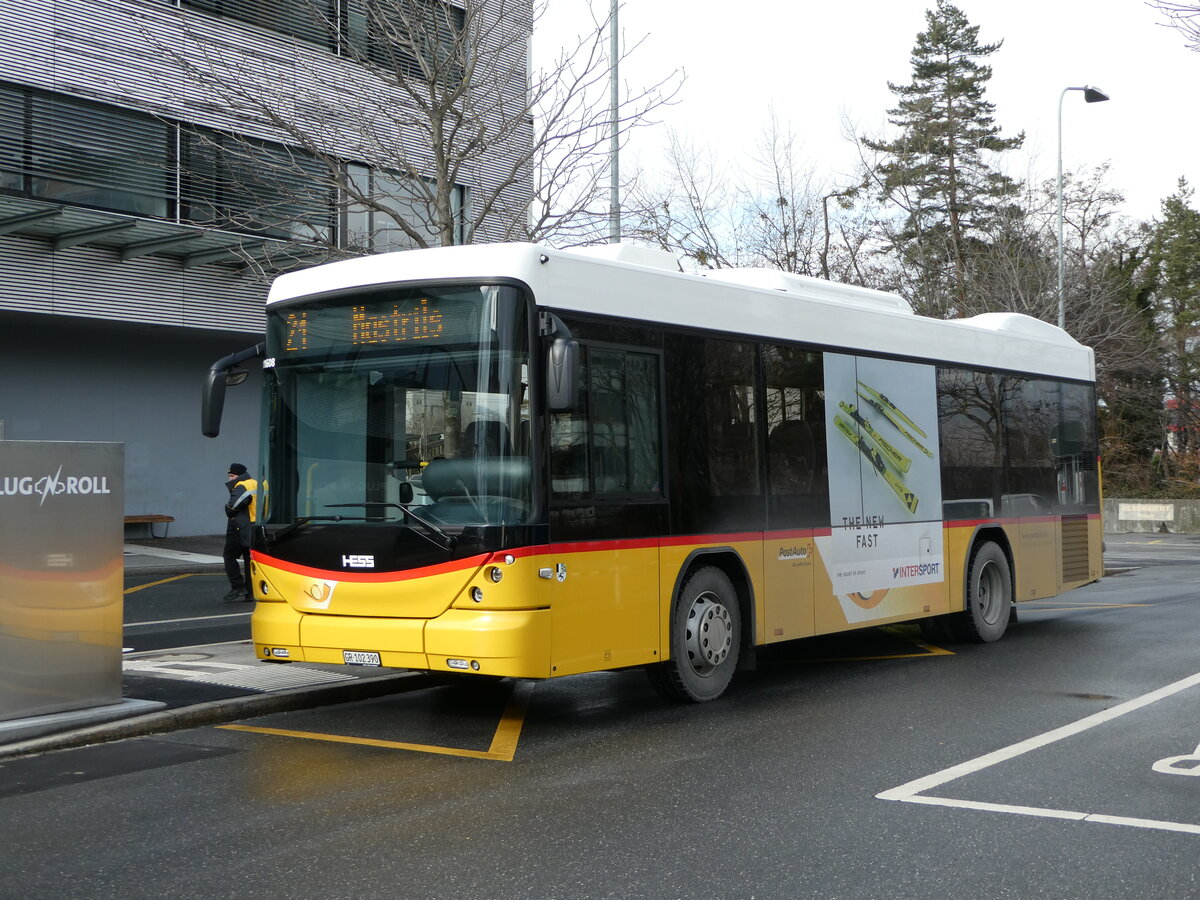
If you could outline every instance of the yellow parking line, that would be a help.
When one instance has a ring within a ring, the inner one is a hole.
[[[802,660],[809,663],[824,663],[848,661],[872,661],[915,658],[923,658],[933,656],[955,655],[954,652],[919,640],[914,640],[906,635],[889,627],[885,627],[880,630],[920,647],[925,652],[863,656],[843,656]]]
[[[124,590],[123,594],[129,594],[147,588],[164,584],[189,577],[197,573],[188,573],[132,587]]]
[[[507,705],[488,751],[488,758],[492,758],[510,761],[514,758],[520,734],[528,707],[529,699],[533,689],[533,682],[516,682]]]
[[[874,661],[915,658],[923,658],[934,656],[955,655],[953,651],[931,645],[918,643],[927,652],[870,656],[846,656],[808,659],[803,661],[810,663],[826,663],[848,661]]]
[[[484,751],[329,734],[234,724],[215,726],[222,729],[375,747],[488,760],[513,761],[532,689],[532,683],[518,682],[513,685],[513,690],[488,750]]]
[[[1070,611],[1075,610],[1133,608],[1153,606],[1153,604],[1138,603],[1122,604],[1084,603],[1069,604],[1060,602],[1059,605],[1049,606],[1030,606],[1024,603],[1018,611]]]
[[[1110,606],[1114,607],[1133,606],[1153,606],[1153,604],[1106,604],[1097,600],[1061,600],[1057,598],[1047,598],[1044,600],[1026,600],[1016,607],[1016,611],[1027,610],[1032,607],[1031,604],[1056,604],[1059,606]]]

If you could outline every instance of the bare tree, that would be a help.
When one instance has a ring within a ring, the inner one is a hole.
[[[729,268],[747,264],[742,243],[745,231],[737,186],[730,179],[730,171],[711,149],[700,150],[673,131],[669,131],[664,170],[661,182],[650,185],[645,177],[638,182],[631,197],[633,208],[628,231],[630,236],[660,248],[679,253],[704,269]]]
[[[820,256],[823,239],[828,237],[827,208],[821,200],[822,189],[817,187],[812,169],[803,165],[797,156],[798,138],[792,129],[782,126],[772,113],[760,141],[757,162],[760,173],[756,181],[762,188],[746,190],[750,216],[749,221],[748,245],[756,264],[793,273],[809,275],[817,274],[821,267]]]
[[[1189,47],[1194,50],[1200,51],[1200,5],[1193,3],[1172,2],[1174,0],[1150,0],[1148,5],[1159,10],[1165,14],[1169,21],[1169,26],[1180,32],[1184,37]]]
[[[701,149],[671,132],[664,167],[656,180],[644,175],[634,195],[638,213],[630,235],[654,245],[680,253],[702,268],[757,267],[856,282],[867,232],[860,221],[851,220],[853,189],[830,189],[820,182],[799,154],[799,141],[794,131],[772,115],[759,138],[755,152],[743,163],[722,159],[710,148]]]
[[[1108,165],[1102,165],[1081,177],[1071,172],[1063,176],[1065,294],[1066,327],[1075,339],[1095,349],[1099,379],[1103,382],[1109,372],[1140,372],[1152,364],[1153,354],[1145,316],[1131,300],[1125,276],[1128,256],[1138,253],[1139,237],[1120,217],[1117,210],[1125,198],[1108,183]],[[1036,190],[1028,191],[994,222],[972,260],[968,275],[968,289],[958,311],[964,316],[993,311],[1018,312],[1048,321],[1057,319],[1057,187],[1049,181]]]
[[[499,240],[538,240],[558,235],[577,243],[600,231],[608,211],[602,185],[611,128],[623,138],[672,97],[680,82],[674,74],[643,90],[628,91],[614,122],[604,97],[613,61],[607,57],[609,17],[593,13],[585,30],[546,67],[533,72],[529,59],[529,38],[549,0],[360,0],[360,16],[348,22],[335,4],[308,0],[308,28],[337,52],[298,39],[275,51],[264,44],[232,50],[221,36],[189,29],[187,14],[173,10],[143,9],[141,32],[164,66],[163,89],[200,97],[196,127],[186,128],[183,168],[206,220],[219,227],[284,232],[336,256],[374,250]],[[240,196],[237,205],[213,200],[234,192]],[[237,128],[209,125],[213,121],[236,123]]]

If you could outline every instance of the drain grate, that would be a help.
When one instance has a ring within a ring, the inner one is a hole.
[[[294,666],[274,666],[250,665],[194,660],[170,660],[146,658],[123,660],[123,668],[126,673],[170,678],[264,692],[353,680],[355,676],[341,673],[321,671]]]

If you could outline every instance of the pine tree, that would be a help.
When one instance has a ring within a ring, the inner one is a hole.
[[[993,119],[994,105],[984,99],[985,88],[992,75],[991,67],[978,62],[998,50],[1003,43],[979,44],[979,26],[972,26],[955,5],[939,0],[935,9],[926,10],[927,29],[919,34],[912,55],[913,79],[909,85],[888,84],[899,104],[889,111],[889,122],[900,130],[896,138],[889,141],[862,140],[867,147],[883,156],[875,175],[882,199],[899,205],[904,214],[903,223],[892,233],[892,245],[916,280],[913,299],[926,313],[950,315],[965,299],[970,256],[1004,211],[1005,201],[1018,190],[1014,181],[989,167],[986,155],[1016,148],[1023,143],[1024,133],[1005,139]]]
[[[1171,398],[1171,429],[1175,449],[1180,452],[1196,449],[1200,432],[1200,211],[1190,204],[1195,193],[1181,177],[1177,192],[1162,202],[1162,218],[1155,224],[1150,244],[1149,260],[1155,281],[1154,308],[1160,331],[1162,354],[1168,391]]]

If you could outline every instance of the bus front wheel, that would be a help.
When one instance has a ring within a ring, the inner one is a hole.
[[[672,610],[669,659],[648,669],[652,684],[669,699],[693,702],[703,702],[716,699],[725,691],[731,681],[738,662],[741,638],[741,620],[736,591],[729,579],[720,569],[709,566],[695,570],[687,577],[677,595]]]
[[[958,615],[955,631],[960,639],[983,643],[999,640],[1004,634],[1009,623],[1013,604],[1012,576],[1007,557],[1003,550],[995,542],[985,542],[977,548],[969,563],[964,611]]]

